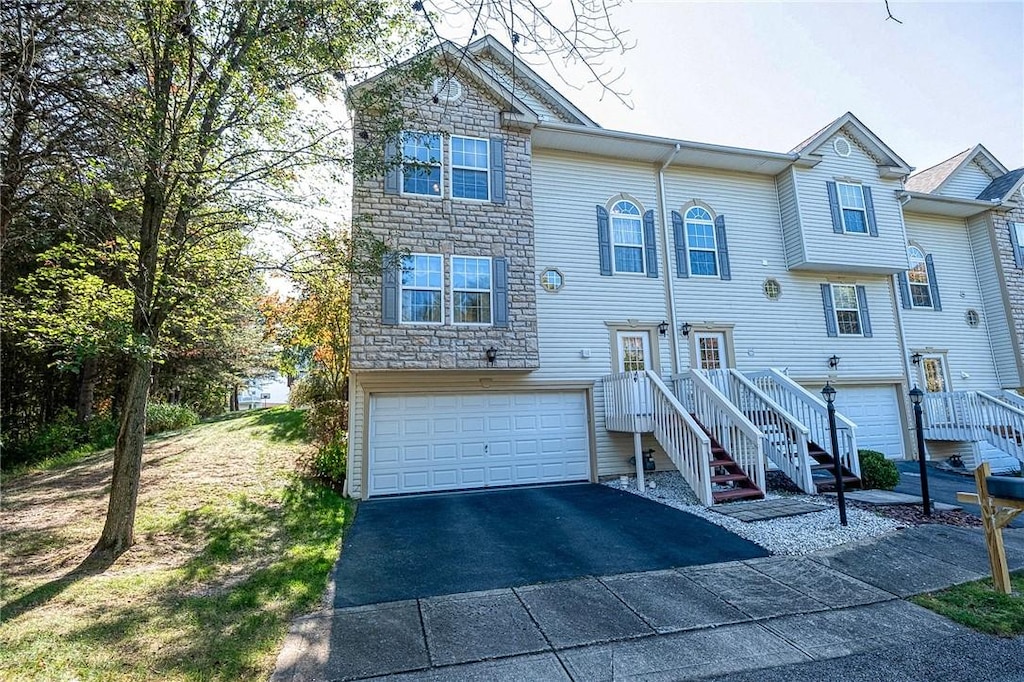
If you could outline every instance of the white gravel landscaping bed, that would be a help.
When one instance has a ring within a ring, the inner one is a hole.
[[[648,488],[643,494],[638,491],[635,477],[629,477],[624,487],[618,478],[604,483],[610,487],[635,494],[699,516],[761,546],[776,555],[801,555],[859,540],[880,536],[903,527],[895,521],[847,504],[848,526],[840,526],[838,508],[835,499],[827,496],[820,496],[767,493],[766,499],[793,499],[830,507],[824,511],[762,521],[745,522],[719,514],[701,505],[692,490],[677,472],[656,472],[647,476]]]

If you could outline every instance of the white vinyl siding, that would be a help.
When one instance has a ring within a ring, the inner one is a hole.
[[[795,177],[795,169],[790,168],[775,178],[776,182],[782,231],[787,267],[802,263],[806,260],[804,254],[797,189]]]
[[[837,155],[829,141],[814,152],[821,155],[821,160],[814,168],[794,168],[800,217],[799,226],[803,251],[801,260],[794,260],[799,255],[794,247],[788,250],[790,267],[800,270],[878,274],[893,274],[907,269],[906,240],[902,222],[901,209],[895,193],[902,188],[898,180],[880,178],[878,164],[851,138],[852,153],[846,158]],[[837,182],[837,186],[853,181],[871,189],[872,199],[879,237],[861,234],[835,233],[826,182]],[[787,231],[794,228],[787,222]]]
[[[941,195],[966,199],[974,199],[994,180],[975,161],[971,161],[950,178],[940,192]]]

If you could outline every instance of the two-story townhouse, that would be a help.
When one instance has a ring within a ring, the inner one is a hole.
[[[392,162],[385,176],[356,185],[352,211],[406,255],[377,281],[353,283],[349,491],[357,497],[600,478],[633,471],[639,449],[653,450],[658,468],[678,468],[706,503],[747,495],[736,488],[762,485],[764,456],[812,489],[809,451],[819,463],[831,461],[819,389],[827,380],[836,385],[845,439],[838,452],[846,474],[856,473],[855,447],[873,447],[895,457],[910,453],[905,393],[914,380],[907,331],[920,350],[944,351],[959,362],[941,327],[905,321],[903,282],[909,270],[920,300],[915,244],[924,246],[925,268],[943,263],[957,245],[910,239],[904,223],[902,181],[911,168],[850,113],[840,117],[789,153],[774,153],[603,130],[490,37],[481,39],[464,55],[441,47],[436,56],[459,70],[405,104],[416,119],[388,151]],[[948,269],[932,276],[934,299],[954,297],[937,283],[956,287],[971,279],[963,255],[967,234]],[[963,371],[984,380],[984,354],[973,344]],[[983,297],[967,287],[965,304]]]

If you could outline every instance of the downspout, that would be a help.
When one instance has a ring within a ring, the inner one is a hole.
[[[664,172],[681,150],[681,145],[677,143],[672,152],[658,170],[658,189],[660,209],[661,236],[664,246],[662,259],[668,307],[669,335],[670,349],[672,360],[672,376],[680,372],[679,361],[677,316],[675,302],[674,279],[670,266],[668,228],[668,214],[664,183]]]
[[[902,303],[899,292],[898,274],[894,274],[889,279],[891,300],[895,314],[895,318],[902,356],[902,363],[908,391],[916,385],[911,366],[902,313]],[[907,232],[902,208],[911,200],[908,194],[897,197],[900,204],[900,218],[905,237],[905,241],[909,243],[909,236]],[[916,443],[908,431],[904,430],[904,444],[907,448],[907,452],[916,452],[917,448]],[[913,412],[906,411],[906,423],[913,430]],[[906,396],[900,396],[903,407],[907,410],[907,400]]]

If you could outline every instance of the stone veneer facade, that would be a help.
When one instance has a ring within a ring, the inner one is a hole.
[[[443,134],[443,198],[384,194],[384,176],[354,182],[352,211],[354,221],[360,221],[394,249],[444,255],[444,325],[382,324],[382,277],[364,277],[353,282],[350,331],[350,365],[352,370],[497,369],[529,370],[539,368],[539,359],[534,266],[534,232],[529,131],[501,126],[501,111],[508,108],[466,76],[459,76],[464,90],[458,101],[434,103],[430,89],[403,103],[416,117],[408,129]],[[453,255],[506,257],[508,266],[509,328],[452,325],[451,317],[451,277],[449,256]],[[450,198],[449,153],[452,134],[486,138],[504,138],[505,204]],[[499,352],[495,364],[488,365],[484,352],[493,345]],[[359,130],[358,113],[355,118],[355,129]]]
[[[997,257],[1000,261],[1010,309],[1009,318],[1012,323],[1019,370],[1024,379],[1024,270],[1016,265],[1010,238],[1010,223],[1024,223],[1024,207],[1019,207],[1008,211],[992,211],[991,218],[998,249]],[[1019,191],[1016,199],[1019,204],[1022,198]]]

